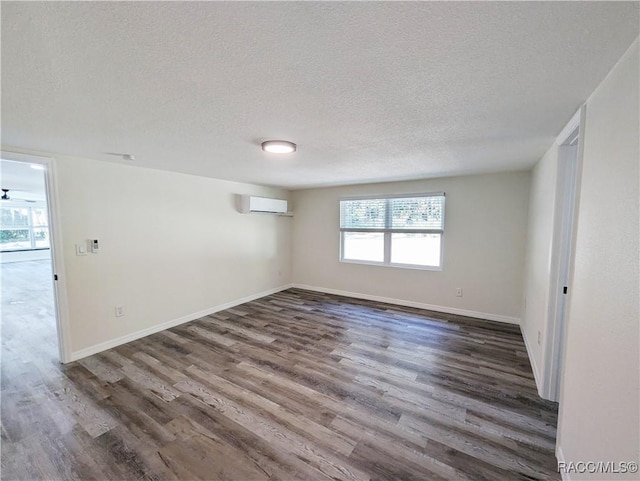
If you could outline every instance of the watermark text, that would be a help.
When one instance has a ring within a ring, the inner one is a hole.
[[[603,474],[613,474],[638,473],[638,463],[633,461],[578,461],[572,462],[558,462],[558,472],[567,474],[578,473]]]

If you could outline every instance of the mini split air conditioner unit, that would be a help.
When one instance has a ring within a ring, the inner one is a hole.
[[[276,199],[261,197],[246,195],[237,195],[238,210],[242,213],[251,213],[255,212],[283,214],[287,213],[288,204],[287,200]]]

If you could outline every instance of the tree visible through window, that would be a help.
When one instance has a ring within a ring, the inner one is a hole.
[[[341,260],[350,262],[373,263],[408,267],[441,268],[442,240],[444,229],[444,194],[424,194],[398,197],[347,199],[340,201]]]

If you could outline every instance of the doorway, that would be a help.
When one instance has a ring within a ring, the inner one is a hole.
[[[0,298],[2,313],[2,344],[3,378],[9,380],[15,375],[19,375],[27,365],[40,371],[61,362],[68,362],[66,335],[61,311],[64,304],[58,283],[60,274],[56,266],[61,264],[61,249],[57,248],[55,189],[53,181],[53,159],[3,151],[0,160],[0,187],[2,191],[0,202]]]
[[[581,130],[585,108],[581,108],[558,137],[557,176],[551,262],[551,272],[548,313],[546,330],[547,334],[544,356],[543,387],[543,397],[553,401],[559,401],[563,364],[568,302],[571,291],[571,278],[573,266],[576,216],[579,189],[583,134]]]

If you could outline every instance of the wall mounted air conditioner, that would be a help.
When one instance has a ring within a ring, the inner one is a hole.
[[[266,213],[287,214],[288,203],[287,200],[269,198],[246,195],[238,195],[237,203],[239,212],[244,213],[248,213],[257,212]]]

